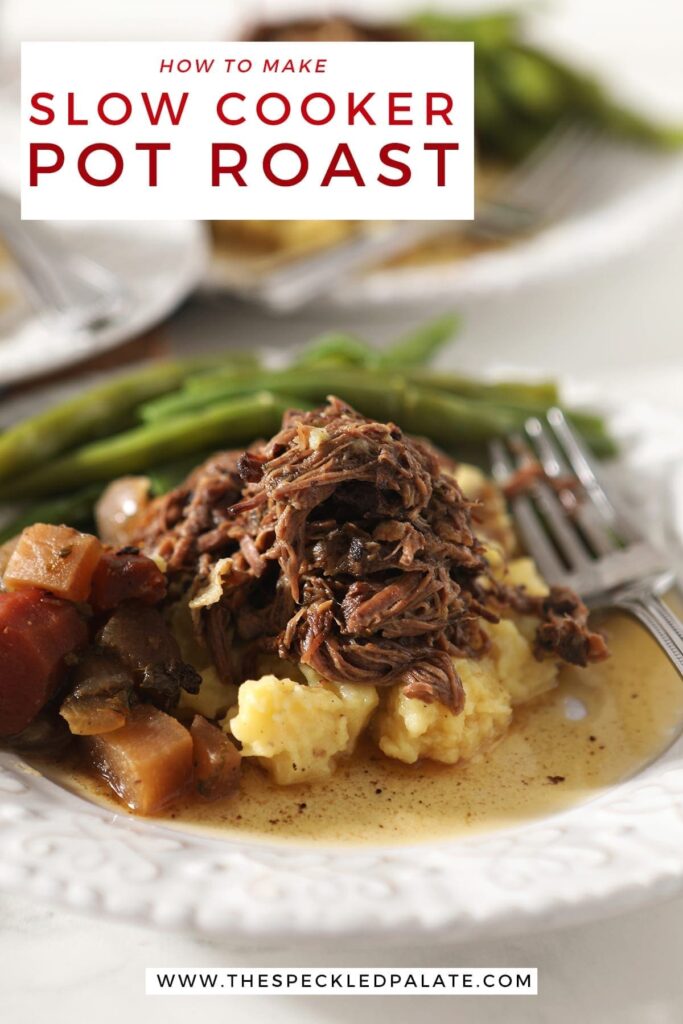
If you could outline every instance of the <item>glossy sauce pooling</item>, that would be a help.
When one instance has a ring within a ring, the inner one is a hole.
[[[633,774],[663,751],[676,736],[683,718],[683,683],[653,640],[631,619],[615,615],[602,622],[613,657],[586,670],[565,668],[558,689],[516,712],[510,730],[495,748],[475,761],[451,767],[427,763],[409,766],[389,760],[370,747],[341,765],[333,779],[324,784],[277,788],[258,767],[246,765],[239,797],[210,805],[193,801],[174,808],[161,820],[176,827],[208,829],[223,836],[332,843],[406,843],[500,828],[557,811],[596,796],[601,789]],[[77,772],[65,779],[62,771],[59,780],[110,802],[102,785]]]

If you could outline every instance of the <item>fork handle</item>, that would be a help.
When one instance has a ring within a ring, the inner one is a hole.
[[[634,615],[649,631],[658,642],[680,674],[683,675],[683,624],[657,595],[632,594],[619,599],[618,606]]]

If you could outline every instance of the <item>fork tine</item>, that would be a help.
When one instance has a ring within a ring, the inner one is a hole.
[[[605,489],[592,458],[583,442],[570,425],[561,409],[554,407],[547,412],[547,420],[561,444],[573,471],[583,486],[586,493],[602,518],[624,541],[635,542],[642,540],[642,534],[633,523],[627,513],[614,502]]]
[[[566,512],[554,490],[548,483],[538,480],[530,488],[530,494],[536,507],[541,514],[548,532],[570,569],[574,570],[589,563],[589,554],[575,528],[570,522]],[[522,438],[515,436],[512,440],[513,449],[518,453],[518,467],[522,467],[530,461],[537,462],[534,452]]]
[[[490,238],[504,238],[528,232],[557,216],[581,189],[584,175],[577,172],[583,169],[592,151],[594,129],[574,121],[563,121],[515,169],[504,177],[494,191],[477,209],[476,219],[467,231],[471,235]]]
[[[511,499],[510,508],[526,548],[529,552],[533,552],[534,558],[543,577],[550,583],[561,582],[565,575],[565,570],[553,546],[548,539],[543,528],[534,511],[532,503],[528,496],[521,495]],[[503,489],[514,473],[514,466],[502,441],[493,441],[490,447],[492,476]]]
[[[593,138],[593,130],[584,125],[570,124],[559,127],[546,141],[547,145],[542,144],[514,173],[515,177],[509,182],[505,191],[508,198],[525,204],[544,205],[556,198],[557,190],[563,183],[574,182],[576,163],[590,148]]]
[[[533,183],[557,166],[562,166],[566,169],[566,160],[567,150],[573,150],[574,144],[581,140],[583,128],[573,121],[564,121],[556,126],[520,163],[503,178],[500,187],[508,195],[515,193],[519,187],[523,188]]]
[[[563,477],[573,476],[566,460],[543,423],[538,417],[531,417],[526,424],[526,431],[534,443],[545,475],[552,480],[558,481],[559,499],[568,517],[577,523],[595,555],[608,554],[619,546],[612,532],[607,528],[604,520],[591,500],[584,501],[582,495],[577,496],[570,486],[562,487]]]

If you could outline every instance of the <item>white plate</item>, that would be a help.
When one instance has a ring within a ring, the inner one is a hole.
[[[168,316],[196,287],[205,274],[208,261],[208,244],[205,226],[197,222],[170,221],[166,222],[61,222],[54,226],[74,250],[101,263],[119,277],[127,297],[123,314],[108,327],[93,334],[75,333],[35,314],[23,299],[7,263],[0,262],[0,387],[51,372],[108,350],[143,333]],[[18,113],[10,102],[1,102],[0,107],[0,136],[4,142],[0,154],[0,188],[16,188],[19,164],[17,155]],[[7,306],[1,299],[4,292],[9,297]]]
[[[453,302],[504,295],[527,286],[538,285],[592,270],[639,247],[683,210],[683,159],[679,156],[661,156],[644,162],[628,183],[605,183],[602,193],[597,191],[583,210],[568,215],[535,237],[500,249],[473,255],[460,261],[373,271],[340,283],[327,298],[333,305],[347,308],[358,304],[381,305],[428,303],[446,299]]]
[[[666,754],[633,779],[606,790],[598,799],[563,813],[477,837],[424,843],[413,847],[320,847],[213,838],[168,828],[93,805],[32,772],[14,754],[0,752],[0,887],[89,912],[164,927],[218,934],[231,943],[316,943],[325,939],[381,942],[467,940],[555,926],[611,914],[683,891],[683,739],[678,739]],[[647,494],[648,502],[639,506],[652,535],[671,551],[680,552],[680,524],[673,519],[672,468],[683,464],[683,419],[633,403],[613,419],[627,455],[619,476],[632,486],[634,503]]]
[[[341,307],[431,304],[439,301],[458,302],[504,295],[518,289],[589,271],[637,248],[683,209],[683,157],[679,154],[646,154],[632,166],[630,158],[606,177],[597,176],[589,194],[552,226],[529,240],[521,240],[507,247],[448,262],[372,270],[340,281],[315,305]],[[681,76],[672,73],[671,66],[680,63],[676,49],[666,38],[658,37],[659,62],[641,60],[637,16],[626,19],[626,29],[636,33],[633,39],[614,30],[614,8],[597,11],[594,5],[584,5],[590,37],[578,14],[578,30],[560,4],[545,12],[529,13],[529,24],[535,38],[571,62],[601,76],[616,95],[671,123],[682,123]],[[258,261],[241,260],[232,250],[228,255],[216,254],[210,267],[209,286],[249,297],[254,280],[262,271]],[[416,0],[379,0],[370,8],[359,0],[337,0],[324,6],[324,12],[342,12],[362,20],[390,20],[426,7],[453,6],[448,0],[425,5]],[[262,0],[254,19],[278,21],[320,14],[319,0]],[[476,0],[463,6],[468,10],[517,4]],[[648,14],[643,14],[643,33],[649,30]]]

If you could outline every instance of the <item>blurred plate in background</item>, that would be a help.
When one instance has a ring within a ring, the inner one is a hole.
[[[49,373],[85,359],[93,357],[143,333],[165,318],[194,290],[205,275],[208,259],[208,248],[205,227],[201,222],[142,222],[59,222],[53,226],[69,249],[102,265],[119,279],[125,298],[120,316],[94,333],[76,332],[54,320],[40,316],[29,306],[0,240],[0,388],[30,378]],[[15,192],[18,187],[18,114],[15,104],[3,102],[0,106],[0,133],[3,143],[0,159],[0,188]]]
[[[364,305],[426,304],[443,299],[455,302],[472,298],[487,298],[589,270],[636,249],[683,210],[683,159],[679,156],[645,155],[625,168],[622,181],[605,181],[602,193],[596,188],[584,204],[535,236],[486,251],[467,251],[467,241],[441,239],[434,243],[432,259],[427,246],[413,259],[405,258],[390,266],[380,267],[339,281],[317,304],[346,307]],[[214,248],[208,279],[208,287],[250,297],[261,275],[271,268],[264,260],[242,252],[237,245]],[[449,258],[449,249],[462,248],[457,258]]]
[[[503,247],[482,246],[460,236],[442,239],[388,265],[339,279],[316,303],[320,307],[387,306],[487,298],[591,269],[634,250],[683,209],[683,159],[679,153],[656,153],[629,145],[600,143],[591,174],[562,216],[533,237],[520,239]],[[656,11],[626,11],[613,0],[597,5],[581,0],[563,4],[557,1],[541,12],[527,11],[525,36],[578,69],[600,79],[616,99],[658,121],[674,124],[683,122],[683,79],[677,52],[673,11],[668,22],[662,0],[653,0]],[[257,297],[263,276],[287,264],[289,257],[315,255],[317,247],[345,238],[345,225],[333,222],[297,222],[285,248],[280,237],[269,250],[268,231],[278,238],[277,225],[249,226],[242,237],[227,224],[219,224],[209,280],[210,287],[250,298]],[[230,30],[234,37],[248,36],[257,23],[281,24],[302,19],[338,15],[349,20],[391,22],[423,10],[443,9],[451,13],[479,13],[490,8],[525,8],[517,3],[450,0],[428,3],[423,0],[379,0],[371,8],[357,0],[332,0],[321,6],[316,0],[262,0],[249,6],[241,25],[235,16]],[[657,48],[651,53],[642,37],[658,17]]]

